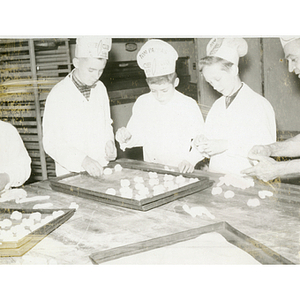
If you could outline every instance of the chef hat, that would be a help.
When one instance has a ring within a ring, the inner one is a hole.
[[[80,58],[87,58],[91,57],[96,58],[101,58],[108,59],[108,53],[111,49],[112,40],[109,38],[94,36],[89,36],[87,37],[83,37],[77,38],[76,43],[75,53],[75,57]]]
[[[233,63],[233,64],[238,65],[239,59],[239,58],[244,56],[247,54],[248,48],[247,42],[242,38],[215,38],[211,39],[206,48],[207,56],[216,56],[226,60]]]
[[[146,42],[141,48],[137,55],[137,62],[140,68],[144,70],[146,77],[154,77],[171,74],[175,72],[176,66],[176,61],[178,58],[178,54],[174,48],[169,44],[161,40],[153,39]]]
[[[281,37],[280,39],[282,47],[284,48],[286,44],[290,43],[291,42],[300,38],[300,37],[295,37],[289,36],[291,37]]]

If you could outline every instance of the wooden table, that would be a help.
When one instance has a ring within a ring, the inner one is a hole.
[[[268,247],[292,262],[296,264],[300,264],[299,247],[300,220],[299,215],[300,209],[300,186],[278,183],[268,184],[256,181],[255,187],[244,190],[231,187],[224,187],[224,191],[229,189],[235,192],[235,197],[227,200],[222,195],[212,196],[211,191],[212,187],[200,192],[188,196],[146,212],[127,209],[53,191],[50,187],[48,180],[29,185],[25,188],[29,196],[40,195],[49,195],[54,208],[68,208],[71,202],[76,202],[79,206],[74,216],[45,238],[22,257],[6,257],[0,258],[0,264],[32,264],[36,263],[47,264],[92,264],[89,255],[96,252],[146,240],[223,221],[225,221],[238,230]],[[214,220],[204,217],[193,217],[185,212],[182,207],[185,203],[190,207],[197,206],[204,206],[215,216]],[[249,207],[247,203],[248,199],[258,197],[257,192],[264,189],[271,190],[275,193],[272,197],[260,200],[260,207]],[[214,185],[219,181],[220,175],[197,170],[196,172],[216,181]],[[140,161],[120,160],[124,163],[153,165]],[[12,202],[8,202],[1,205],[12,208],[21,206]],[[31,208],[38,202],[22,204],[22,207]]]

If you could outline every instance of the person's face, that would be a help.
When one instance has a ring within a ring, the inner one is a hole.
[[[284,50],[286,59],[288,60],[288,68],[289,72],[294,72],[300,79],[300,39],[293,41],[285,45]]]
[[[174,94],[175,90],[175,87],[173,83],[165,82],[167,83],[157,84],[149,84],[149,87],[155,99],[161,103],[161,104],[165,104],[169,102],[172,98]]]
[[[81,82],[87,85],[92,85],[99,79],[102,74],[106,64],[106,60],[104,59],[90,58],[79,59],[81,58],[74,60],[74,64],[76,68],[76,75]]]
[[[222,95],[227,96],[231,95],[234,91],[236,83],[235,79],[237,75],[234,71],[232,66],[229,70],[224,70],[224,69],[221,64],[217,63],[210,66],[205,66],[202,71],[202,73],[206,81],[217,91],[222,94]]]

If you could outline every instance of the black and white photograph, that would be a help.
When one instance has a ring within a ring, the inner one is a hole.
[[[96,287],[100,278],[110,281],[109,289],[121,289],[119,283],[126,279],[126,290],[132,289],[137,292],[138,282],[148,282],[139,292],[139,299],[152,299],[156,290],[160,299],[177,299],[173,294],[159,295],[158,288],[172,284],[172,294],[184,281],[178,279],[185,273],[192,278],[187,284],[197,289],[203,277],[212,278],[214,290],[224,286],[229,290],[231,273],[240,280],[245,272],[248,276],[242,284],[253,293],[262,285],[263,271],[272,268],[272,275],[283,270],[297,271],[300,259],[300,34],[286,31],[270,34],[225,33],[221,30],[206,34],[193,30],[191,34],[139,33],[117,34],[94,29],[90,33],[85,24],[83,32],[55,34],[0,34],[0,83],[1,99],[0,122],[0,264],[3,270],[27,273],[40,282],[39,274],[52,273],[46,280],[58,276],[61,289],[67,288],[71,278],[76,278],[73,285],[82,285],[78,276]],[[179,289],[178,299],[193,297]],[[120,299],[109,294],[100,299]],[[206,293],[208,299],[219,299],[223,295],[214,297]],[[147,22],[155,22],[155,17],[147,18],[144,11]],[[68,16],[75,23],[81,18]],[[63,276],[66,267],[70,278]],[[125,19],[133,21],[130,13]],[[86,298],[94,297],[83,292]]]

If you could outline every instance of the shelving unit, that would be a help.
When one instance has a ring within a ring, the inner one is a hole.
[[[2,39],[0,42],[0,75],[1,73],[0,86],[1,100],[0,119],[4,121],[9,122],[15,126],[19,132],[24,142],[26,148],[32,160],[32,173],[29,181],[33,181],[42,180],[55,175],[53,160],[45,154],[42,144],[42,119],[46,98],[52,87],[71,71],[71,59],[68,39]]]

